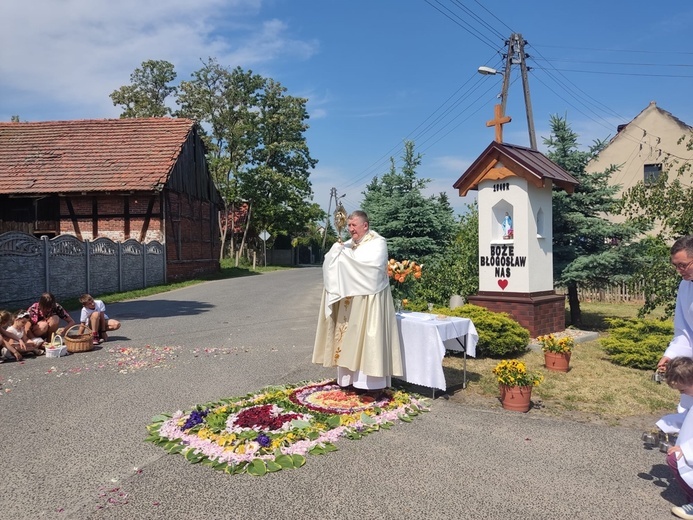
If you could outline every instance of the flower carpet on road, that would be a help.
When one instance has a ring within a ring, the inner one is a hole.
[[[401,390],[387,389],[373,394],[339,388],[333,380],[265,388],[258,393],[197,406],[189,412],[179,411],[172,415],[162,414],[152,419],[147,440],[159,445],[172,454],[181,454],[192,463],[200,463],[230,474],[247,473],[257,476],[276,471],[301,467],[305,462],[305,454],[324,454],[336,450],[335,442],[342,438],[357,439],[381,429],[388,429],[397,421],[411,422],[412,418],[428,410],[425,400]]]

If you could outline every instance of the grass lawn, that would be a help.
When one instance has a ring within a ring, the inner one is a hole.
[[[654,427],[653,421],[666,413],[672,413],[678,400],[678,393],[666,385],[652,382],[652,372],[618,366],[609,362],[597,340],[576,344],[571,359],[571,370],[567,373],[549,371],[544,368],[544,360],[542,351],[531,350],[522,357],[529,369],[541,371],[545,377],[543,383],[532,390],[533,409],[529,413],[562,417],[575,420],[599,422],[614,425],[629,425],[647,429]],[[468,386],[465,390],[457,389],[453,398],[475,404],[500,408],[497,383],[491,372],[498,360],[467,358]],[[638,306],[629,304],[611,304],[585,303],[581,305],[584,325],[581,329],[596,331],[601,335],[606,334],[605,317],[636,317]],[[444,366],[447,384],[454,388],[461,387],[463,360],[461,356],[454,355],[445,357]]]

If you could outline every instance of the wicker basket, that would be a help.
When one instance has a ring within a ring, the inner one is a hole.
[[[91,329],[85,325],[84,326],[77,324],[66,330],[63,336],[65,344],[67,347],[67,351],[71,353],[84,352],[93,350],[93,337]],[[76,327],[83,327],[85,332],[81,333],[72,330]]]

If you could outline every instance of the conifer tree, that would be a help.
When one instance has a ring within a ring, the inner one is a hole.
[[[362,208],[368,213],[371,227],[387,239],[389,253],[392,258],[422,261],[428,256],[442,251],[455,233],[455,225],[453,211],[445,194],[426,197],[421,193],[430,180],[417,178],[416,168],[421,165],[422,155],[414,153],[414,142],[406,141],[402,158],[403,164],[399,173],[396,169],[394,158],[390,160],[391,164],[389,172],[383,175],[381,179],[377,177],[366,187]]]
[[[573,326],[581,326],[581,313],[578,292],[579,287],[603,287],[628,280],[636,261],[632,240],[642,231],[635,225],[610,222],[606,217],[616,212],[618,205],[617,193],[619,185],[609,185],[609,179],[618,167],[612,166],[603,172],[593,173],[586,172],[587,163],[604,147],[604,141],[597,141],[586,151],[578,150],[578,135],[572,131],[565,118],[552,116],[550,120],[551,136],[543,141],[550,151],[546,155],[554,162],[573,175],[579,182],[573,194],[555,188],[553,194],[553,249],[554,283],[567,288],[570,308],[570,321]]]

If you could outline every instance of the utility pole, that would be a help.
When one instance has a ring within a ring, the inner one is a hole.
[[[532,108],[527,74],[528,70],[526,63],[527,56],[524,51],[525,42],[520,34],[515,34],[519,47],[520,63],[520,67],[523,86],[525,104],[530,142],[530,146],[533,150],[537,150],[537,147]]]
[[[510,79],[511,69],[512,65],[519,65],[522,79],[530,145],[530,149],[537,150],[536,138],[533,117],[532,107],[527,73],[529,69],[526,63],[526,58],[529,56],[525,54],[524,47],[526,42],[519,33],[513,33],[508,41],[506,40],[507,50],[501,95],[502,116],[506,114],[506,109]]]

